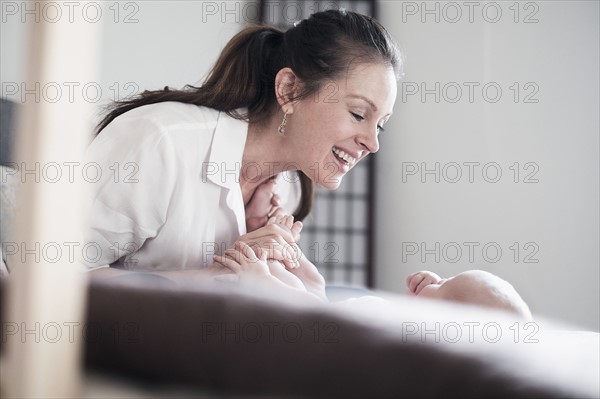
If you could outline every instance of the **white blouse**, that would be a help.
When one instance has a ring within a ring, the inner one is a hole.
[[[244,205],[239,181],[242,158],[249,123],[232,118],[225,113],[208,108],[174,102],[165,102],[136,108],[114,119],[91,143],[86,154],[87,170],[97,170],[101,172],[97,177],[88,175],[90,200],[90,219],[85,232],[84,263],[90,270],[103,267],[118,261],[115,265],[131,270],[181,270],[205,267],[211,264],[213,254],[221,254],[232,245],[239,236],[246,233]],[[288,212],[293,212],[299,202],[301,189],[296,174],[279,175],[276,190]]]

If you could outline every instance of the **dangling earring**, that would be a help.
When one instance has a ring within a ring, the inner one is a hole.
[[[282,136],[286,135],[285,134],[285,129],[287,122],[287,111],[284,111],[284,114],[283,119],[280,125],[279,124],[278,133]]]

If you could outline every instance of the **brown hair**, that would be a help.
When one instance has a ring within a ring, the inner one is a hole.
[[[326,82],[337,78],[347,71],[351,62],[366,63],[382,62],[394,70],[398,78],[401,73],[401,59],[395,43],[383,27],[372,18],[352,12],[330,10],[314,14],[285,32],[273,27],[258,25],[245,28],[228,42],[205,81],[200,87],[189,85],[178,91],[165,86],[164,90],[146,91],[133,98],[113,103],[97,128],[98,133],[117,117],[132,109],[145,105],[169,101],[179,102],[209,107],[226,113],[232,117],[254,123],[258,123],[270,118],[278,109],[275,93],[275,76],[283,67],[290,67],[303,82],[303,92],[293,100],[311,95],[319,90]],[[300,221],[307,216],[312,206],[314,190],[313,182],[303,173],[299,172],[302,194],[301,203],[293,216]],[[240,113],[240,109],[245,109],[246,113]]]

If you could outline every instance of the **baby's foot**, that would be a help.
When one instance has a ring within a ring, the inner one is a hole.
[[[299,240],[301,230],[302,230],[303,226],[302,222],[298,221],[294,222],[293,216],[280,213],[277,213],[271,216],[267,222],[267,225],[273,224],[277,224],[290,230],[296,242]]]
[[[294,222],[293,217],[289,215],[278,214],[269,218],[267,225],[276,224],[289,230],[296,242],[299,238],[299,234],[303,226],[301,222]],[[296,243],[294,242],[289,244],[289,248],[288,246],[283,263],[288,269],[294,269],[299,267],[299,261],[301,254],[300,250]]]
[[[275,178],[271,178],[257,187],[251,199],[245,208],[247,232],[251,232],[265,225],[269,218],[280,204],[280,200],[278,195],[274,191],[276,184]]]

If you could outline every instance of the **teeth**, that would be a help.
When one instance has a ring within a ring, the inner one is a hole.
[[[335,147],[333,147],[333,152],[352,166],[355,162],[356,164],[356,159],[351,156],[343,151]]]

